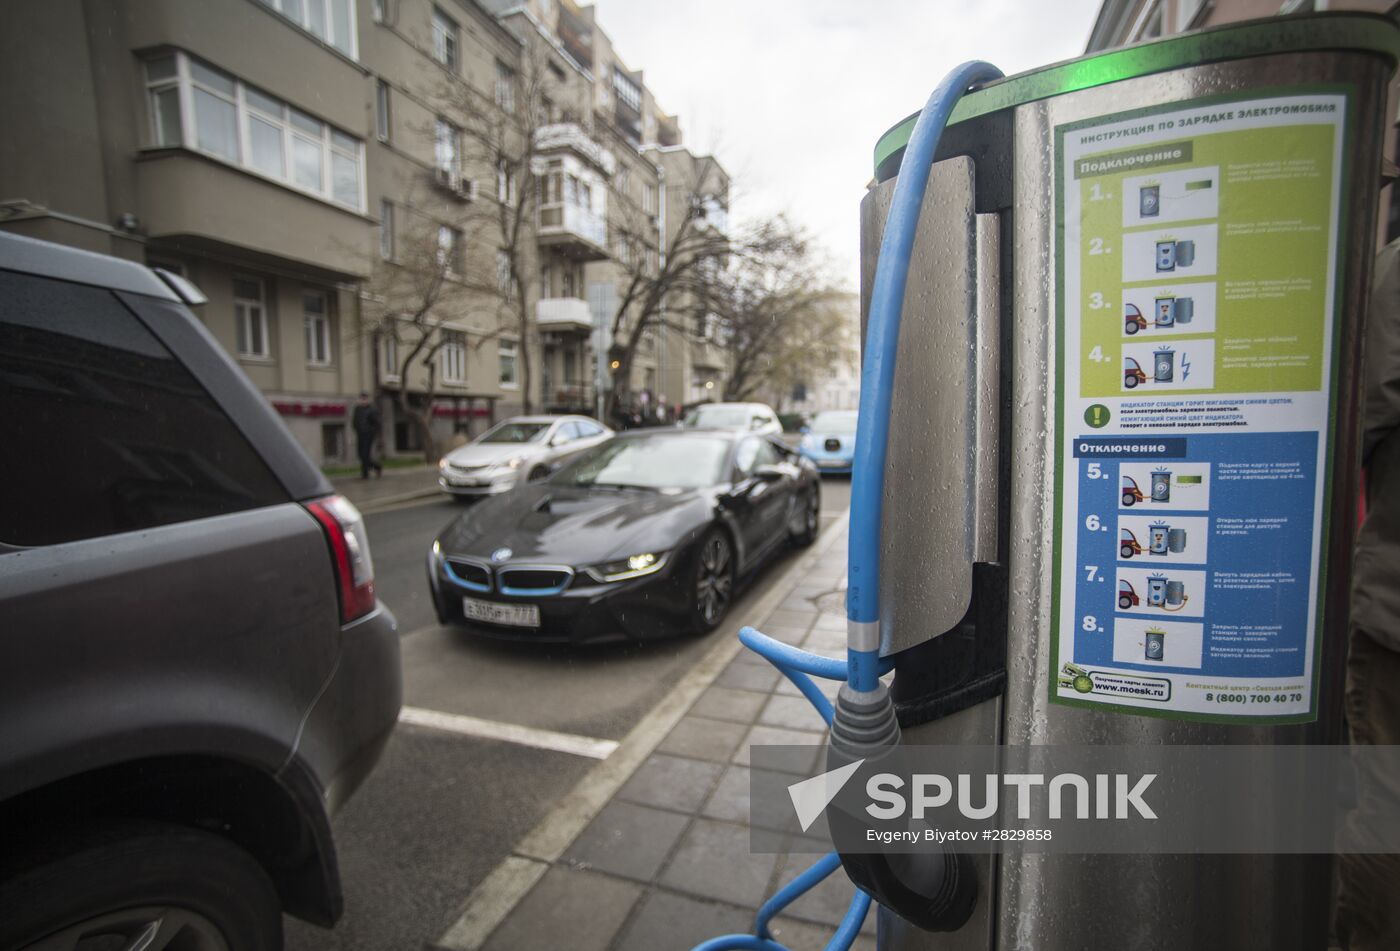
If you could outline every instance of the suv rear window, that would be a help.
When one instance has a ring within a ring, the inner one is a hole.
[[[0,444],[5,454],[0,470],[0,542],[24,546],[55,544],[223,514],[289,501],[289,497],[265,463],[195,378],[110,291],[35,276],[0,271]]]

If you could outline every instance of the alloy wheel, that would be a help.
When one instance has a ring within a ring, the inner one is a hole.
[[[216,925],[203,915],[188,909],[159,906],[147,906],[102,913],[71,925],[23,947],[23,951],[229,951],[229,945]]]
[[[728,541],[722,533],[716,531],[703,542],[699,555],[699,568],[696,586],[696,604],[701,617],[707,625],[716,624],[724,614],[732,594],[733,581],[731,567],[732,555]]]

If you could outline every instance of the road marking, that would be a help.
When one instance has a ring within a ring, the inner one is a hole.
[[[461,916],[438,942],[436,947],[452,949],[459,948],[480,948],[491,934],[550,868],[547,863],[511,856],[500,863],[471,894]]]
[[[399,722],[475,737],[498,740],[525,746],[602,760],[606,760],[620,745],[615,741],[558,732],[515,724],[420,708],[404,706],[399,715]]]
[[[513,854],[502,861],[493,872],[472,891],[463,914],[432,947],[441,951],[478,951],[501,922],[509,915],[553,862],[557,861],[742,648],[736,633],[743,622],[735,621],[720,634],[719,640],[654,708],[629,732],[613,754],[590,770],[513,849]],[[767,619],[831,547],[846,537],[846,532],[829,530],[789,568],[749,610],[750,618]],[[519,887],[527,865],[534,878],[524,887]],[[482,913],[482,909],[490,910],[490,920]]]

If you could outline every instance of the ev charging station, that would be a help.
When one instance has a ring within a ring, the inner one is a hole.
[[[1319,14],[1241,23],[1128,47],[1010,77],[978,61],[953,70],[919,113],[892,127],[876,145],[874,181],[861,207],[863,390],[853,476],[846,662],[806,653],[745,627],[740,638],[789,677],[830,725],[826,769],[851,769],[901,747],[1269,747],[1339,743],[1359,454],[1359,376],[1380,181],[1387,86],[1400,54],[1400,30],[1387,18],[1361,14]],[[827,951],[849,948],[871,903],[877,906],[880,951],[1080,951],[1083,947],[1325,949],[1332,887],[1328,854],[1078,853],[1025,850],[960,855],[948,850],[925,856],[829,853],[763,905],[752,934],[718,937],[697,948],[781,950],[767,926],[779,909],[840,867],[859,888]],[[1250,789],[1251,808],[1303,824],[1311,819],[1284,789]],[[845,680],[833,705],[809,677]]]
[[[904,744],[1331,744],[1341,739],[1350,555],[1357,495],[1359,357],[1373,249],[1387,92],[1400,37],[1390,20],[1358,15],[1320,15],[1251,22],[1129,47],[1005,79],[962,97],[941,138],[922,203],[899,331],[881,537],[880,654],[894,663],[893,692]],[[1326,855],[975,855],[978,899],[969,921],[947,934],[923,931],[889,908],[879,910],[881,951],[948,949],[1078,951],[1102,935],[1127,948],[1325,948],[1331,891]],[[892,128],[876,146],[876,179],[862,205],[863,315],[868,316],[881,241],[914,117]],[[1188,623],[1155,621],[1170,598],[1204,607]],[[1114,597],[1142,562],[1141,600]],[[1131,561],[1117,549],[1121,529],[1146,543]],[[1126,360],[1148,371],[1128,386]]]

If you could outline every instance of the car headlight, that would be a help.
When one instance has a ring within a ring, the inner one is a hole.
[[[440,471],[446,471],[449,465],[448,459],[444,457],[439,460],[438,467]]]
[[[502,462],[500,466],[511,469],[516,469],[520,467],[524,461],[525,457],[523,456],[514,456]]]
[[[800,442],[800,448],[811,450],[816,447],[816,438],[810,433],[803,436]]]
[[[644,552],[622,559],[592,566],[585,569],[595,580],[602,582],[614,582],[648,575],[660,570],[667,562],[667,552]]]

